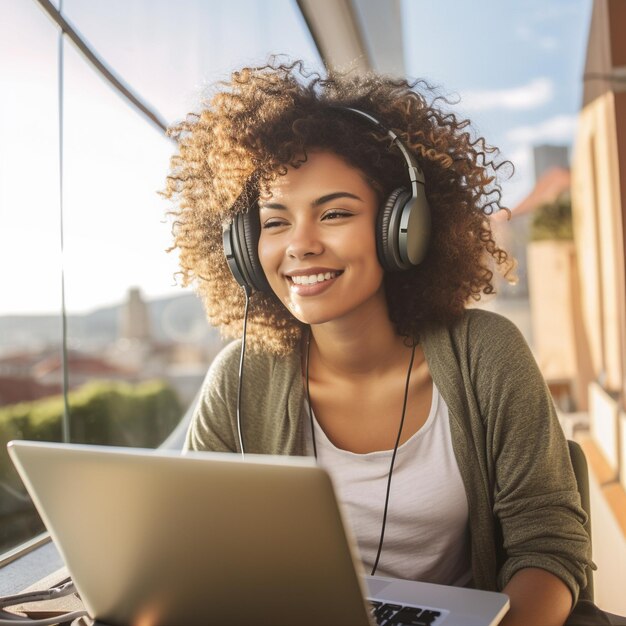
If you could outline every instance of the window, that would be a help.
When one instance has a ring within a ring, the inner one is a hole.
[[[4,449],[9,439],[69,440],[73,442],[158,447],[178,422],[195,395],[209,363],[221,346],[218,333],[207,325],[199,300],[175,285],[176,256],[164,253],[171,237],[164,217],[168,207],[156,192],[163,188],[173,144],[97,72],[66,38],[62,49],[62,79],[59,83],[59,29],[34,1],[5,0],[0,7],[0,87],[13,97],[0,101],[3,141],[0,145],[0,454],[0,554],[44,530]],[[101,2],[65,0],[61,11],[92,49],[135,94],[171,123],[197,106],[204,83],[216,80],[243,63],[261,63],[272,53],[286,53],[322,66],[296,6],[291,0],[218,2],[143,0]],[[62,132],[59,122],[59,101],[63,107]]]

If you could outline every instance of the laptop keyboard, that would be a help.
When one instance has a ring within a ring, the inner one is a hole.
[[[437,619],[442,615],[442,611],[411,606],[405,606],[377,601],[370,600],[371,614],[378,626],[434,626],[441,621]]]

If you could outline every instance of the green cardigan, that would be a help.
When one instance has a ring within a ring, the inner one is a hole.
[[[583,526],[587,517],[582,509],[566,443],[548,390],[521,332],[506,318],[481,310],[469,310],[450,328],[439,326],[422,333],[421,342],[433,379],[449,409],[452,443],[468,499],[473,578],[476,588],[500,591],[519,569],[536,566],[557,575],[570,589],[575,603],[586,582],[585,566],[590,565],[590,540]],[[301,419],[304,397],[299,350],[282,358],[263,353],[247,353],[245,362],[242,397],[243,442],[248,453],[303,455],[306,425]],[[236,410],[240,341],[228,345],[213,362],[203,387],[201,398],[188,433],[185,448],[195,450],[234,451],[238,449]]]

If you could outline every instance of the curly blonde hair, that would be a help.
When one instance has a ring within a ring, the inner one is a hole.
[[[405,162],[385,134],[355,116],[337,113],[336,106],[354,107],[369,113],[395,132],[418,159],[426,178],[426,192],[432,214],[432,231],[428,254],[420,265],[407,271],[385,274],[385,289],[391,319],[400,335],[417,341],[424,326],[430,322],[448,323],[460,316],[469,301],[494,292],[492,266],[497,265],[509,277],[515,261],[494,242],[488,215],[503,208],[496,173],[506,161],[497,164],[498,149],[487,145],[483,137],[473,139],[469,130],[470,122],[440,108],[450,103],[423,81],[410,82],[374,74],[361,76],[332,73],[327,76],[307,72],[300,61],[287,64],[273,61],[261,67],[247,67],[233,73],[230,82],[218,83],[218,90],[203,108],[169,130],[178,143],[178,153],[173,157],[164,195],[176,202],[172,249],[178,249],[183,286],[194,284],[203,300],[209,320],[227,336],[240,336],[244,310],[244,294],[227,267],[222,244],[223,226],[238,212],[254,208],[259,190],[286,173],[288,166],[299,167],[310,150],[330,150],[364,172],[381,198],[408,182]],[[251,298],[247,337],[251,348],[281,355],[292,351],[304,328],[272,293],[255,293]]]

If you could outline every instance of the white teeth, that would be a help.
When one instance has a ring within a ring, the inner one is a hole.
[[[337,276],[337,272],[327,272],[323,273],[308,275],[292,276],[291,279],[295,284],[304,285],[309,285],[314,284],[328,280]]]

